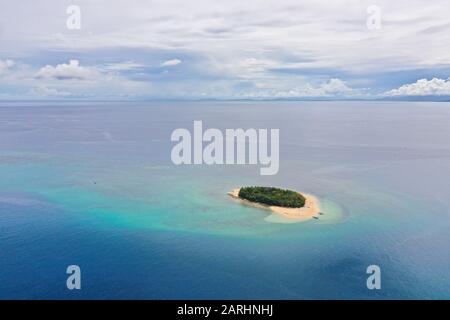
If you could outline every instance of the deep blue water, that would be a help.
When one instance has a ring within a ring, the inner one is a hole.
[[[122,299],[268,298],[285,299],[368,298],[385,299],[450,298],[450,103],[374,102],[274,102],[106,103],[16,103],[0,103],[0,298],[39,299],[115,298]],[[280,172],[274,176],[259,176],[259,166],[174,166],[170,160],[170,133],[177,128],[192,128],[194,120],[202,120],[205,128],[280,128]],[[318,196],[330,220],[283,224],[267,221],[265,212],[237,204],[225,194],[233,187],[252,184],[275,185],[309,192]],[[66,287],[66,266],[78,264],[82,271],[82,290],[69,291]],[[382,290],[368,290],[366,286],[366,267],[373,264],[380,265],[382,273]]]

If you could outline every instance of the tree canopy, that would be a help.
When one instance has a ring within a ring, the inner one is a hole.
[[[252,186],[250,187],[242,187],[239,192],[239,197],[247,200],[252,202],[256,202],[272,206],[276,206],[294,208],[299,208],[305,206],[305,197],[299,193],[294,191],[272,187],[264,187]]]

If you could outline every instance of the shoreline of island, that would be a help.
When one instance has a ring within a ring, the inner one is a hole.
[[[303,207],[297,208],[292,208],[276,206],[271,206],[264,204],[247,200],[239,197],[239,192],[241,188],[236,188],[226,194],[239,201],[243,204],[264,210],[268,210],[273,213],[288,219],[295,220],[299,222],[314,219],[319,219],[319,216],[322,214],[320,210],[320,204],[318,198],[310,194],[300,193],[305,199],[305,203]]]

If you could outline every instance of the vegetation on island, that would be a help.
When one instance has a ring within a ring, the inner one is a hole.
[[[276,188],[274,187],[263,187],[254,186],[250,187],[242,187],[239,192],[238,196],[249,201],[254,202],[260,203],[272,206],[276,206],[294,208],[299,208],[305,206],[305,197],[299,193],[294,191]]]

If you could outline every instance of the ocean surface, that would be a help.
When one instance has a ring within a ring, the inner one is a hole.
[[[88,102],[81,103],[54,102],[1,102],[0,107],[0,299],[246,299],[419,299],[450,299],[450,103],[374,102]],[[202,120],[204,128],[280,128],[280,170],[276,176],[260,176],[259,165],[193,165],[175,166],[170,159],[172,130],[179,128],[193,129],[193,120]],[[241,205],[226,195],[230,189],[244,185],[273,185],[312,193],[320,198],[324,218],[302,223],[278,223],[268,218],[268,212]],[[81,290],[68,290],[66,269],[70,264],[81,267]],[[381,267],[381,290],[368,290],[366,269],[370,264]]]

